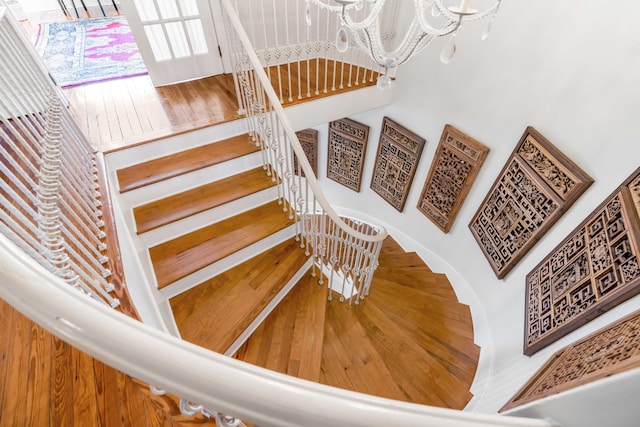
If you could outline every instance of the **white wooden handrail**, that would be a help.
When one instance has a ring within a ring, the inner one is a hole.
[[[550,423],[544,420],[471,413],[406,403],[339,389],[299,379],[264,369],[209,351],[138,322],[78,292],[40,266],[4,236],[0,234],[0,296],[27,317],[74,346],[113,367],[134,377],[209,408],[233,415],[262,426],[314,426],[343,425],[368,427],[375,421],[375,425],[435,427],[551,427]]]

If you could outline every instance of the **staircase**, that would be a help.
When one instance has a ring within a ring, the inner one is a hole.
[[[469,392],[480,351],[473,341],[473,329],[468,307],[459,303],[445,275],[431,272],[416,253],[406,253],[391,237],[385,241],[369,296],[357,306],[339,302],[339,295],[318,284],[318,277],[295,235],[286,207],[278,199],[271,180],[258,164],[252,164],[245,170],[229,176],[217,176],[172,194],[154,197],[133,208],[135,230],[146,245],[159,294],[168,300],[177,327],[183,339],[220,353],[276,371],[337,387],[408,402],[458,409],[463,409],[473,395]],[[240,136],[148,160],[117,171],[120,192],[145,192],[145,188],[162,186],[165,180],[188,179],[190,174],[252,154],[256,151],[247,136]],[[333,301],[327,301],[330,291]]]

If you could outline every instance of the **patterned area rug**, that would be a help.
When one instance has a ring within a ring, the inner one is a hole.
[[[35,47],[49,68],[56,82],[62,87],[67,87],[106,80],[148,74],[127,22],[124,16],[58,22],[40,25]]]

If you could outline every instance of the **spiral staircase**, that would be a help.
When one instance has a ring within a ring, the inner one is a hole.
[[[254,146],[246,134],[139,162],[117,171],[121,193],[138,192],[136,199],[150,198],[133,209],[136,232],[147,247],[158,291],[168,298],[176,324],[182,338],[206,348],[259,366],[320,383],[393,399],[462,410],[473,395],[469,391],[476,369],[480,349],[473,343],[473,329],[469,308],[459,302],[446,276],[432,272],[415,252],[406,253],[390,236],[384,243],[369,295],[359,305],[341,301],[340,293],[318,283],[322,273],[325,284],[330,282],[330,271],[312,265],[298,241],[292,222],[273,190],[273,182],[256,162]],[[166,179],[199,182],[188,175],[197,174],[206,167],[211,180],[171,194],[159,195],[157,191],[145,191],[147,186],[162,187]],[[246,170],[217,177],[216,168],[229,171],[228,162],[241,163]],[[150,232],[166,237],[145,237]],[[194,215],[203,219],[193,223]]]

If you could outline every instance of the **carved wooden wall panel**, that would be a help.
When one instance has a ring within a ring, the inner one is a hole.
[[[640,312],[636,312],[566,347],[554,354],[514,396],[511,400],[500,409],[501,412],[544,397],[562,392],[590,382],[635,368],[640,367]]]
[[[306,129],[295,133],[298,138],[315,175],[317,176],[318,150],[318,131],[313,129]],[[298,162],[297,157],[294,157],[294,170],[297,174],[298,166]],[[302,176],[304,176],[304,172],[301,170]]]
[[[369,131],[369,127],[349,119],[345,118],[340,120],[329,122],[329,139],[328,154],[327,177],[357,192],[360,192],[361,180],[365,157]]]
[[[538,265],[526,278],[525,332],[524,353],[528,355],[532,354],[625,300],[640,292],[640,269],[638,256],[640,247],[640,222],[638,218],[638,198],[633,197],[634,191],[637,197],[640,181],[640,168]]]
[[[528,127],[469,225],[473,235],[498,278],[503,278],[527,252],[593,182],[591,178],[532,127]]]
[[[449,231],[457,214],[469,191],[488,152],[490,149],[447,123],[444,128],[440,141],[418,203],[417,208],[421,212],[445,233]]]
[[[388,118],[384,116],[379,142],[375,165],[371,183],[371,188],[400,212],[403,210],[414,175],[426,140],[410,131]]]

